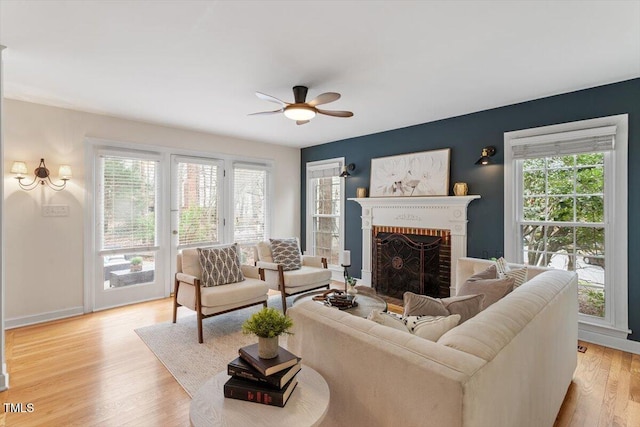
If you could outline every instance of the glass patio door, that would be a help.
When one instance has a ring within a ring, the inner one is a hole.
[[[163,268],[157,268],[165,257],[160,243],[159,234],[161,220],[160,215],[162,203],[162,188],[160,176],[161,156],[147,153],[137,153],[129,151],[101,150],[95,157],[95,216],[96,222],[95,233],[96,263],[95,270],[94,309],[98,310],[156,298],[162,298],[165,292]]]
[[[221,210],[223,195],[224,163],[216,159],[171,155],[171,256],[172,264],[171,277],[175,276],[175,260],[179,251],[186,248],[202,247],[214,245],[224,241],[224,220]]]

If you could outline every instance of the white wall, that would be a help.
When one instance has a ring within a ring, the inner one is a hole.
[[[83,306],[83,287],[84,167],[84,139],[90,137],[118,141],[152,145],[223,154],[229,154],[274,160],[275,187],[273,236],[300,236],[300,149],[260,143],[216,135],[190,131],[13,100],[5,99],[4,143],[5,237],[5,292],[6,310],[4,316],[10,324],[21,324],[20,319],[32,319],[54,317],[56,312],[64,314]],[[55,192],[47,187],[27,192],[19,189],[17,182],[9,172],[13,160],[25,160],[30,170],[34,169],[42,156],[55,179],[60,164],[69,164],[73,171],[73,178],[62,192]],[[66,217],[42,217],[41,210],[42,204],[64,204],[70,206],[70,215]]]

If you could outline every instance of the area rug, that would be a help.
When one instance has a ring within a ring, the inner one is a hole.
[[[197,390],[209,379],[220,371],[226,370],[227,363],[238,356],[238,348],[257,342],[257,338],[252,335],[244,335],[241,330],[242,323],[250,316],[261,309],[263,305],[258,305],[213,317],[203,320],[203,330],[204,344],[198,344],[196,315],[179,317],[176,324],[169,322],[153,325],[134,330],[176,379],[189,395],[193,397]],[[268,305],[281,310],[282,306],[280,296],[276,295],[269,298]],[[280,336],[280,345],[286,346],[286,336]]]

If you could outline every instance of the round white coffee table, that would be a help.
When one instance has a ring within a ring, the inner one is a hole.
[[[197,391],[190,405],[190,422],[192,427],[219,426],[268,426],[287,427],[316,426],[322,421],[327,412],[330,394],[328,385],[322,376],[315,370],[303,364],[301,371],[297,375],[298,383],[284,408],[224,397],[223,385],[230,378],[225,371],[219,373],[209,380]]]

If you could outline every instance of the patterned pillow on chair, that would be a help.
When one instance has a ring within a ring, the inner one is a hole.
[[[290,238],[286,239],[270,239],[272,255],[274,263],[281,264],[284,271],[297,270],[301,268],[301,256],[297,238]]]
[[[202,272],[202,282],[203,286],[208,287],[232,283],[240,282],[244,280],[244,276],[241,269],[238,254],[238,244],[220,247],[198,249],[199,259]]]

